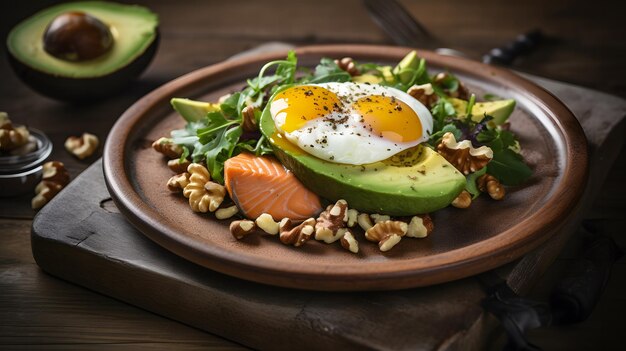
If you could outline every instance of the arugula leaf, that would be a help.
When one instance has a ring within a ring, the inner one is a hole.
[[[241,93],[237,92],[230,95],[225,101],[220,104],[220,109],[223,114],[227,116],[235,117],[238,115],[237,106]]]
[[[492,129],[485,129],[480,132],[476,137],[477,141],[488,146],[495,152],[502,150],[507,149],[517,144],[515,137],[512,132],[506,130]]]
[[[446,90],[449,92],[454,92],[458,90],[459,86],[459,82],[458,78],[449,72],[447,72],[443,79],[438,80],[436,85],[441,88],[441,89]]]
[[[236,146],[235,152],[238,153],[245,150],[253,153],[257,156],[267,155],[268,154],[272,154],[273,150],[269,144],[269,141],[262,135],[257,141],[253,140],[248,140],[238,143]]]
[[[257,88],[258,89],[255,90],[260,91],[275,83],[279,82],[280,80],[285,78],[278,75],[270,75],[272,76],[256,77],[255,78],[248,80],[248,82],[249,86]]]
[[[206,127],[200,128],[197,131],[197,135],[201,143],[205,144],[214,138],[216,132],[229,126],[240,123],[240,120],[227,120],[221,112],[217,111],[208,113],[206,119],[207,122]]]
[[[472,199],[476,199],[480,194],[481,193],[479,189],[478,188],[477,182],[478,178],[486,173],[488,167],[484,167],[479,170],[470,174],[466,177],[466,185],[465,189],[472,195]]]
[[[186,161],[190,154],[189,148],[186,146],[182,146],[183,151],[178,161],[179,163],[183,163]]]
[[[432,108],[431,113],[434,119],[433,133],[440,131],[445,125],[445,121],[448,117],[452,117],[456,116],[456,112],[453,106],[447,99],[443,98],[439,98],[438,100]]]
[[[347,82],[351,80],[351,77],[349,73],[341,69],[332,59],[328,58],[322,58],[320,62],[316,67],[312,77],[309,82],[312,83],[335,82]]]
[[[429,139],[429,143],[434,146],[438,144],[441,140],[444,134],[448,132],[451,132],[454,136],[456,140],[460,140],[462,136],[462,132],[455,124],[451,123],[449,123],[444,126],[441,130],[435,133],[431,134],[430,138]]]
[[[280,63],[276,70],[276,75],[283,78],[283,84],[291,84],[295,82],[295,76],[297,64],[297,58],[295,52],[292,50],[290,50],[285,61]]]
[[[518,185],[524,182],[532,175],[532,171],[523,161],[520,155],[507,148],[498,151],[494,151],[493,159],[487,164],[487,172],[497,178],[503,185]]]
[[[198,140],[197,133],[197,129],[201,128],[205,126],[205,121],[197,121],[195,122],[188,122],[184,129],[174,130],[170,132],[171,138],[172,136],[172,141],[176,144],[185,146],[189,148],[193,148],[193,146]]]
[[[224,183],[223,175],[224,163],[227,159],[233,156],[233,152],[242,132],[241,126],[238,126],[233,128],[220,130],[213,140],[206,144],[208,149],[205,153],[207,168],[211,175],[212,180],[221,184]]]

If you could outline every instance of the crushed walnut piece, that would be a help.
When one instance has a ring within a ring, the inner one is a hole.
[[[347,218],[346,225],[351,228],[355,226],[357,223],[358,214],[359,214],[357,210],[353,209],[348,209],[347,214]]]
[[[30,134],[28,130],[25,126],[19,126],[15,127],[12,123],[8,116],[8,114],[4,112],[0,112],[0,151],[10,151],[18,148],[28,143]]]
[[[429,82],[426,84],[418,85],[414,85],[407,90],[407,94],[408,94],[419,101],[428,108],[431,109],[439,99],[432,86]]]
[[[254,221],[248,220],[237,220],[230,223],[229,229],[231,233],[235,239],[239,240],[252,233],[256,230],[256,225]]]
[[[179,158],[174,159],[170,160],[167,162],[167,166],[174,172],[178,174],[186,171],[191,162],[187,160],[182,161],[181,163]]]
[[[469,208],[472,202],[472,197],[470,193],[466,190],[464,190],[452,201],[451,205],[454,207],[462,209]]]
[[[51,161],[43,164],[42,169],[42,179],[35,188],[36,195],[31,202],[31,207],[34,209],[39,209],[45,205],[69,183],[70,177],[69,173],[65,168],[63,163],[58,161]]]
[[[340,241],[342,247],[347,250],[355,254],[359,252],[359,246],[358,242],[354,236],[350,231],[347,231],[343,236]]]
[[[79,159],[82,160],[92,155],[97,149],[99,144],[99,140],[97,136],[89,133],[84,133],[79,137],[71,136],[67,138],[64,144],[66,150],[75,156]]]
[[[361,228],[365,231],[369,230],[374,224],[369,214],[365,213],[360,213],[357,218],[357,222]]]
[[[335,64],[342,70],[346,71],[348,73],[352,76],[356,76],[360,74],[360,73],[353,59],[349,57],[345,57],[343,58],[334,60]]]
[[[479,190],[483,192],[487,192],[493,200],[500,200],[504,198],[505,194],[505,190],[502,184],[493,176],[488,174],[484,174],[478,178],[477,182]]]
[[[232,217],[238,213],[239,211],[238,207],[235,205],[217,209],[215,212],[215,217],[218,219],[227,219]]]
[[[340,239],[346,233],[347,229],[345,225],[348,220],[348,209],[347,202],[341,198],[333,205],[329,205],[326,210],[321,213],[317,219],[315,227],[315,239],[321,241],[328,243],[332,243]]]
[[[248,105],[248,106],[244,107],[242,111],[242,127],[243,131],[248,132],[253,132],[258,131],[258,128],[256,119],[255,114],[256,108],[252,106]]]
[[[279,223],[275,221],[273,217],[269,214],[267,213],[263,213],[257,218],[256,218],[255,222],[258,227],[268,234],[273,235],[274,235],[278,234],[279,230]]]
[[[407,237],[418,238],[424,238],[428,236],[434,229],[434,223],[431,218],[427,213],[423,215],[419,215],[413,216],[408,224],[406,235]]]
[[[394,247],[398,243],[399,243],[402,237],[406,235],[408,228],[408,224],[402,221],[393,221],[390,220],[377,223],[365,232],[366,239],[370,241],[377,242],[381,251],[387,251]]]
[[[369,229],[377,223],[391,220],[391,216],[379,214],[374,214],[360,213],[357,217],[357,222],[361,228],[365,231]]]
[[[474,148],[469,140],[464,140],[460,142],[457,142],[453,134],[449,132],[444,134],[441,142],[437,147],[437,151],[458,170],[465,175],[478,171],[487,165],[493,157],[493,152],[488,146],[482,146],[478,148]]]
[[[171,159],[180,158],[183,152],[182,147],[178,145],[173,143],[172,139],[164,137],[162,137],[152,143],[153,149]]]
[[[316,221],[314,218],[310,218],[297,225],[289,218],[285,218],[280,221],[279,225],[280,241],[287,245],[292,245],[297,247],[302,245],[309,240],[314,232],[315,225]]]
[[[224,199],[226,192],[225,187],[219,184],[210,181],[210,176],[208,171],[203,165],[196,163],[191,163],[187,170],[190,175],[189,182],[183,189],[183,195],[189,199],[189,204],[193,211],[205,213],[208,211],[213,212],[218,208]]]
[[[172,192],[179,192],[183,191],[185,187],[189,184],[190,176],[189,172],[184,172],[173,176],[168,180],[167,185],[168,189]]]

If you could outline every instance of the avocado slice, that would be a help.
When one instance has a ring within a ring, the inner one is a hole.
[[[207,102],[197,101],[184,98],[173,98],[170,102],[174,109],[188,122],[194,122],[206,117],[207,113],[211,112],[220,111],[220,105]]]
[[[107,95],[120,89],[137,76],[145,69],[156,52],[158,44],[158,16],[145,7],[105,2],[94,1],[90,2],[74,2],[56,5],[38,12],[15,26],[8,35],[6,43],[11,63],[19,76],[31,87],[46,95],[65,100],[79,100]],[[108,26],[113,37],[113,45],[105,54],[91,60],[76,62],[57,58],[44,50],[43,36],[48,25],[58,16],[70,12],[83,12],[98,19]]]
[[[418,57],[417,53],[414,49],[402,59],[393,69],[393,74],[397,76],[399,80],[402,84],[409,84],[414,76],[416,70],[418,70],[420,66],[425,65],[424,60]],[[427,76],[427,72],[424,66],[424,70],[422,74]],[[418,77],[418,83],[422,80],[423,77]]]
[[[262,113],[260,124],[261,132],[268,138],[276,156],[308,189],[331,201],[345,199],[351,207],[363,212],[401,216],[432,212],[450,204],[464,188],[466,183],[465,177],[441,156],[430,148],[420,145],[414,147],[383,161],[359,166],[334,163],[317,158],[303,151],[277,133],[268,107]]]
[[[472,121],[479,123],[484,117],[485,113],[493,117],[493,122],[497,125],[504,123],[512,113],[516,105],[516,101],[512,99],[505,99],[507,100],[502,100],[482,102],[475,103],[472,109]],[[456,112],[457,116],[465,116],[467,108],[468,101],[455,98],[450,98],[449,100]]]
[[[366,74],[359,75],[352,77],[352,82],[359,83],[379,84],[384,81],[389,82],[394,82],[395,79],[392,72],[393,68],[390,66],[381,66],[380,69],[382,76],[378,76],[373,74],[366,73]]]

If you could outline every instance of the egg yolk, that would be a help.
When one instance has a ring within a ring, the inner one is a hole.
[[[374,134],[394,142],[409,142],[417,140],[422,136],[422,126],[418,114],[406,104],[394,97],[375,95],[361,98],[354,103],[353,107],[363,118],[362,122],[371,129],[372,134]]]
[[[272,114],[284,119],[281,124],[281,129],[285,132],[292,132],[299,129],[305,125],[307,121],[323,117],[334,111],[339,111],[341,108],[341,103],[336,94],[325,88],[317,86],[308,86],[304,85],[289,88],[277,94],[273,100],[271,108]]]

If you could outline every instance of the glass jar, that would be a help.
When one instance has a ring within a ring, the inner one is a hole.
[[[14,196],[29,192],[33,192],[35,187],[42,177],[42,165],[52,151],[52,144],[49,138],[42,132],[33,128],[29,128],[30,135],[36,144],[36,150],[20,155],[4,155],[0,156],[0,197],[7,197]]]

